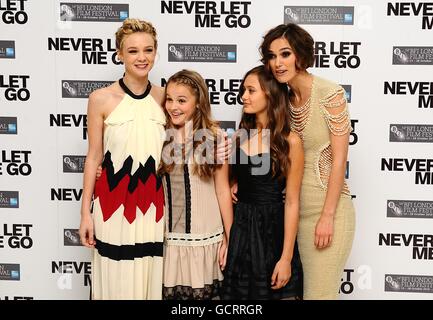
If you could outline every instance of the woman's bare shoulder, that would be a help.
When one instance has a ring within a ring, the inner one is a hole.
[[[113,106],[117,105],[123,97],[124,93],[117,82],[115,82],[109,86],[102,88],[97,89],[92,92],[89,96],[89,108],[96,108],[105,114],[105,113],[113,108]]]

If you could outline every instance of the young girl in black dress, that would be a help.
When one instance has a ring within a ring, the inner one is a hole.
[[[238,187],[237,197],[238,201],[235,208],[234,219],[231,230],[223,286],[223,299],[302,299],[302,268],[296,243],[296,235],[298,226],[300,189],[303,173],[304,159],[302,143],[298,135],[290,131],[290,125],[288,115],[287,87],[277,82],[264,66],[258,66],[247,72],[241,85],[241,94],[244,106],[239,130],[232,139],[238,143],[232,159],[232,172]],[[285,188],[285,202],[283,192]]]

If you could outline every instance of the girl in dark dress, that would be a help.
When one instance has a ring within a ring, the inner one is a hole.
[[[263,65],[252,69],[246,74],[241,85],[241,93],[244,106],[239,130],[233,138],[237,145],[232,160],[232,172],[237,184],[237,203],[235,208],[234,219],[230,234],[226,266],[223,284],[223,299],[264,299],[268,300],[285,299],[302,299],[302,267],[296,243],[296,235],[298,226],[300,189],[303,173],[304,159],[302,143],[298,135],[290,130],[290,126],[287,109],[287,87],[278,83]]]

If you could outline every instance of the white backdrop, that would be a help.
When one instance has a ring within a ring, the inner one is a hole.
[[[88,299],[90,283],[90,251],[78,244],[78,234],[83,162],[87,149],[85,118],[88,94],[94,89],[106,85],[122,76],[124,66],[113,64],[114,33],[125,17],[138,17],[152,22],[158,30],[159,51],[157,62],[150,76],[152,82],[159,85],[173,73],[183,68],[197,70],[208,80],[213,101],[213,114],[217,120],[239,122],[241,106],[233,100],[244,72],[259,64],[258,48],[263,35],[272,27],[293,19],[312,34],[316,42],[319,63],[311,72],[345,85],[350,95],[349,109],[355,130],[352,134],[349,155],[348,181],[356,206],[357,226],[353,249],[342,276],[341,299],[431,299],[433,291],[433,152],[430,144],[433,140],[433,66],[433,4],[425,2],[351,1],[294,0],[204,1],[116,0],[114,6],[110,0],[66,1],[0,0],[0,299]]]

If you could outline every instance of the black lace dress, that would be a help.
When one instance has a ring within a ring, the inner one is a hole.
[[[236,161],[232,168],[238,182],[238,202],[234,210],[234,221],[231,229],[226,268],[224,274],[222,299],[237,299],[241,300],[250,299],[273,300],[292,298],[298,299],[302,298],[302,284],[303,280],[302,267],[296,242],[291,264],[292,268],[291,279],[285,287],[277,290],[271,289],[271,278],[274,268],[282,253],[284,234],[284,212],[283,191],[285,187],[285,179],[272,178],[270,166],[271,161],[269,152],[252,156],[248,156],[240,147],[236,149]]]

